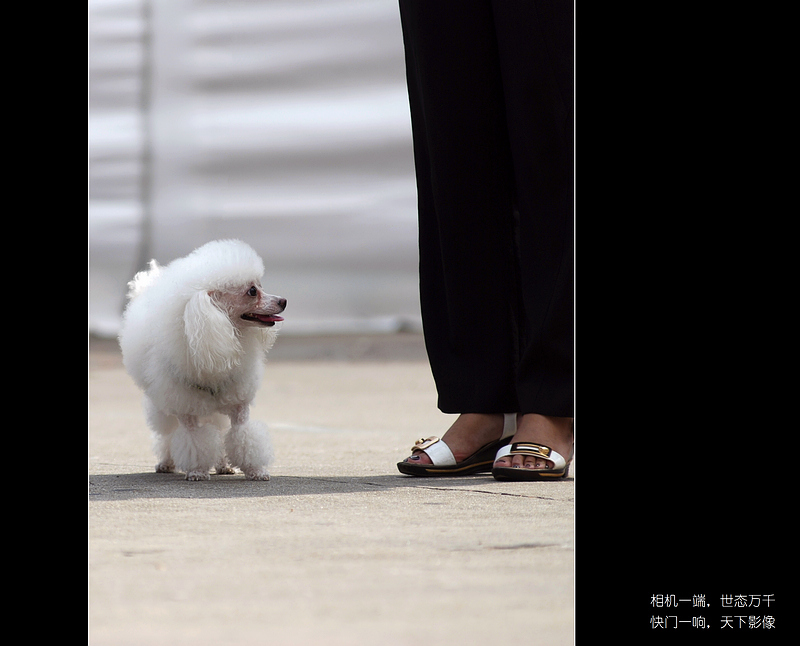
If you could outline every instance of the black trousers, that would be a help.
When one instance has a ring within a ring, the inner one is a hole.
[[[571,0],[400,0],[418,192],[420,268],[420,293],[425,341],[443,413],[532,413],[573,417],[573,8]]]

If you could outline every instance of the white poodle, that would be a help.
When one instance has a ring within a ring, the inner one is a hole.
[[[162,268],[153,260],[148,271],[139,272],[129,284],[128,301],[119,338],[125,368],[145,394],[146,415],[155,437],[155,449],[158,457],[157,472],[184,471],[187,480],[208,480],[212,466],[218,473],[233,473],[233,467],[239,467],[250,480],[269,480],[268,467],[272,460],[272,448],[265,424],[249,419],[249,408],[261,381],[266,355],[276,339],[275,325],[286,306],[286,299],[264,293],[259,282],[264,272],[263,262],[249,246],[238,240],[213,241]]]

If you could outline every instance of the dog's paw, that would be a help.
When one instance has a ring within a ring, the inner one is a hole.
[[[229,462],[226,457],[222,457],[215,466],[215,473],[218,475],[231,475],[236,473],[235,469]]]
[[[188,471],[185,478],[188,481],[197,481],[210,480],[210,476],[209,472],[199,471]]]
[[[156,473],[175,473],[175,467],[174,463],[170,460],[165,462],[158,463],[155,468]]]
[[[266,481],[270,480],[270,476],[265,469],[255,469],[253,470],[245,470],[245,476],[247,480],[262,481]]]

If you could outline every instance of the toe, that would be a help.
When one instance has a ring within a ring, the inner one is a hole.
[[[421,451],[415,451],[412,455],[407,458],[406,461],[415,464],[432,464],[431,460],[427,454]]]

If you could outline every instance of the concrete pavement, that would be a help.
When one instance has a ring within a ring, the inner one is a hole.
[[[464,645],[494,643],[498,632],[514,635],[514,644],[573,644],[574,627],[574,463],[568,481],[538,483],[501,483],[486,475],[447,479],[419,479],[400,475],[395,466],[418,437],[444,433],[452,418],[436,410],[436,394],[420,336],[410,335],[333,338],[281,337],[275,346],[252,415],[270,424],[277,458],[269,482],[247,482],[242,475],[214,476],[207,482],[186,482],[180,474],[156,474],[138,391],[122,368],[114,342],[92,343],[90,350],[89,507],[90,643],[96,646],[209,644],[233,641],[251,644],[342,646]]]

